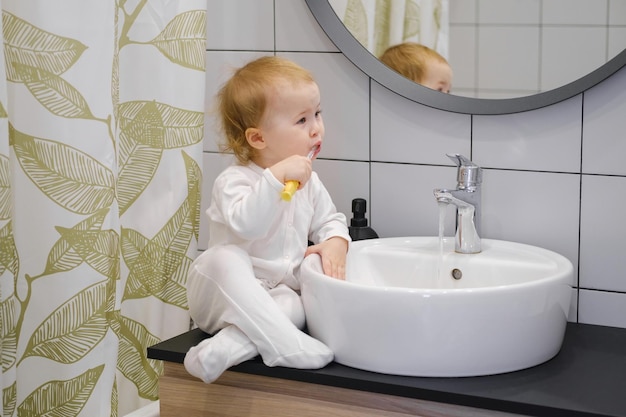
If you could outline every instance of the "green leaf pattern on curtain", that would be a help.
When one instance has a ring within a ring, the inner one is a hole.
[[[115,198],[115,182],[113,173],[104,165],[93,156],[60,142],[33,137],[19,132],[9,125],[9,142],[12,146],[23,171],[43,193],[62,207],[69,211],[80,214],[90,214],[102,208],[110,207]]]
[[[155,400],[158,399],[158,379],[163,370],[163,362],[147,358],[145,347],[153,345],[160,341],[158,338],[148,332],[144,325],[138,322],[116,313],[113,314],[114,319],[111,320],[111,327],[120,340],[120,348],[118,364],[118,368],[130,381],[137,381],[137,388],[141,397]]]
[[[188,182],[188,188],[187,192],[189,204],[189,220],[191,224],[193,235],[196,241],[198,240],[200,223],[201,203],[201,191],[202,173],[201,168],[191,156],[184,152],[182,154],[185,163]]]
[[[107,331],[105,314],[106,298],[106,282],[101,282],[81,291],[56,309],[55,311],[42,321],[32,334],[21,360],[31,356],[39,356],[63,363],[74,363],[81,359],[95,347],[104,337]]]
[[[61,77],[45,70],[17,63],[15,63],[14,68],[19,77],[24,83],[33,96],[50,112],[61,117],[93,119],[93,116],[86,101],[79,91]]]
[[[162,155],[164,149],[182,148],[195,144],[200,143],[203,137],[203,127],[204,113],[174,108],[163,103],[151,102],[126,102],[119,105],[120,131],[120,166],[118,182],[118,201],[122,215],[139,196],[152,179]]]
[[[76,40],[65,38],[45,31],[3,10],[2,17],[7,79],[13,82],[24,82],[16,67],[25,66],[31,67],[57,75],[63,74],[75,64],[87,47]]]
[[[205,64],[205,44],[206,18],[204,10],[196,10],[180,14],[173,19],[158,36],[153,39],[150,43],[157,47],[165,56],[173,62],[182,66],[198,70],[204,70]]]
[[[124,401],[137,402],[138,398],[158,400],[158,379],[163,370],[163,363],[146,358],[146,347],[159,342],[163,336],[151,330],[149,320],[125,314],[127,304],[132,312],[140,305],[179,310],[184,318],[177,326],[183,329],[187,326],[186,275],[195,254],[200,224],[201,144],[204,133],[203,96],[194,109],[181,108],[161,98],[121,95],[123,73],[121,53],[127,47],[158,50],[164,66],[175,66],[187,71],[205,71],[206,10],[185,10],[161,23],[162,29],[149,40],[133,39],[133,26],[141,18],[151,19],[146,0],[138,0],[134,5],[116,1],[114,24],[117,38],[111,55],[104,60],[111,66],[111,97],[106,97],[111,115],[94,116],[107,106],[94,103],[93,94],[67,74],[81,70],[78,65],[92,45],[39,28],[25,16],[3,10],[2,15],[6,77],[10,88],[18,88],[38,105],[37,114],[64,120],[64,129],[40,129],[13,116],[11,103],[0,103],[0,127],[5,126],[6,145],[12,147],[11,155],[0,145],[0,279],[0,349],[3,377],[1,416],[95,416],[86,412],[91,396],[99,395],[94,404],[110,403],[109,415],[116,416]],[[14,203],[16,173],[56,211],[47,233],[52,239],[37,240],[37,245],[47,245],[40,263],[19,262],[30,254],[16,237]],[[63,369],[63,378],[36,379],[38,386],[21,383],[19,369],[31,363]],[[141,217],[142,200],[157,198],[178,204],[154,217],[150,228],[134,223],[131,216]],[[93,123],[109,140],[100,146],[102,136],[84,137],[81,142],[64,138],[75,122]],[[174,187],[182,198],[158,192],[157,174],[179,169]],[[64,298],[45,296],[47,286],[65,286]],[[113,151],[96,154],[82,147],[98,141],[99,146]],[[102,350],[113,351],[113,359],[101,359]],[[121,383],[135,387],[134,393],[120,387]],[[30,265],[39,265],[36,272]]]
[[[3,389],[2,394],[4,416],[12,416],[15,409],[17,397],[17,386],[16,381],[7,387]]]
[[[17,275],[19,267],[19,258],[13,237],[12,226],[12,222],[7,222],[0,230],[0,275],[8,271],[15,276]]]
[[[378,58],[392,42],[390,33],[391,31],[391,21],[392,5],[390,0],[376,0],[375,9],[373,33],[374,53]]]
[[[146,297],[152,295],[166,302],[183,308],[187,308],[184,280],[186,276],[186,272],[192,261],[185,253],[190,240],[193,236],[193,227],[191,221],[189,201],[185,200],[177,212],[153,239],[149,240],[136,231],[129,229],[122,229],[122,252],[130,271],[122,300]]]
[[[17,344],[16,321],[16,314],[19,310],[19,302],[16,297],[13,295],[0,303],[0,315],[2,328],[0,328],[0,337],[2,337],[2,371],[5,372],[14,365],[17,357]]]
[[[403,40],[408,40],[414,37],[419,35],[420,27],[420,7],[415,1],[407,0],[405,7],[404,15],[405,15],[404,21]]]
[[[345,14],[342,20],[344,24],[358,41],[363,45],[367,46],[369,42],[368,38],[369,34],[366,11],[361,0],[348,0],[348,3]]]
[[[6,220],[10,219],[12,206],[12,200],[10,182],[10,166],[8,157],[0,154],[0,220]],[[6,118],[6,116],[0,116]]]
[[[420,30],[422,25],[421,2],[426,0],[375,0],[371,1],[363,0],[348,0],[344,14],[340,17],[345,26],[360,43],[373,54],[378,57],[390,46],[407,41],[420,42]],[[442,0],[427,0],[433,2],[432,21],[438,32],[441,27]],[[437,35],[433,45],[427,45],[437,50]],[[396,30],[393,25],[401,25],[401,31]],[[400,12],[400,17],[396,16]]]
[[[44,272],[40,275],[47,275],[69,271],[79,266],[84,262],[84,258],[78,253],[70,240],[66,239],[66,236],[72,238],[69,233],[65,236],[62,235],[53,246],[50,251],[47,260],[46,266]],[[63,230],[72,230],[76,232],[99,231],[103,224],[106,216],[109,210],[107,207],[99,210],[91,216],[81,221],[70,229],[60,229]],[[119,279],[118,274],[110,278]],[[56,226],[58,231],[61,226]]]
[[[63,381],[51,381],[39,387],[30,394],[18,407],[18,416],[39,416],[43,417],[64,416],[77,416],[90,396],[103,370],[104,364],[95,368],[88,370],[82,374],[72,379]]]

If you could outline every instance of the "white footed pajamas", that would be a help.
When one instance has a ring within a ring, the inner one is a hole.
[[[269,172],[253,164],[249,166],[233,165],[225,170],[215,181],[211,205],[207,212],[210,222],[210,247],[194,261],[190,270],[187,287],[190,314],[197,326],[206,332],[217,334],[189,350],[185,359],[185,367],[190,373],[206,382],[213,382],[226,368],[260,355],[267,366],[284,366],[305,369],[321,368],[332,360],[333,354],[325,345],[301,331],[305,323],[304,310],[298,293],[299,287],[297,276],[309,240],[318,243],[334,236],[350,240],[344,215],[336,211],[328,193],[315,173],[303,188],[296,193],[291,202],[283,202],[278,194],[284,185]]]

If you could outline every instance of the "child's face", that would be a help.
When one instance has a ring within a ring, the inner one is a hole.
[[[447,63],[432,60],[427,67],[421,84],[426,87],[446,93],[450,93],[452,78],[452,71],[450,67]]]
[[[299,83],[294,85],[285,82],[277,85],[269,94],[267,107],[260,126],[260,130],[266,146],[259,152],[265,166],[270,166],[294,154],[306,156],[313,147],[322,143],[324,134],[324,126],[321,114],[319,89],[316,83]]]

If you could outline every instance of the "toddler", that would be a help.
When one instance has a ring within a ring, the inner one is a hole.
[[[309,72],[291,61],[277,57],[262,57],[238,69],[218,93],[219,110],[225,139],[221,149],[233,153],[238,161],[223,171],[215,180],[210,206],[207,211],[210,234],[208,248],[193,262],[188,276],[187,293],[191,317],[199,328],[214,335],[189,350],[183,363],[187,371],[207,383],[214,381],[228,368],[260,354],[265,365],[310,369],[322,368],[333,360],[333,354],[327,346],[301,331],[305,324],[304,310],[300,298],[298,277],[300,265],[305,256],[314,253],[321,255],[324,274],[340,279],[344,279],[346,256],[350,240],[345,216],[337,211],[328,192],[311,166],[323,144],[324,133],[319,88]],[[281,200],[280,195],[286,181],[298,181],[298,190],[290,201]]]
[[[450,92],[452,80],[452,70],[446,59],[434,50],[426,46],[412,42],[406,42],[401,44],[395,45],[390,47],[381,55],[380,60],[392,69],[409,79],[417,83],[429,88],[446,93]]]

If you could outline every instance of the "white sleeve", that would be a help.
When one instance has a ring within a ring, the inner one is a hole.
[[[280,199],[280,194],[283,184],[274,177],[269,169],[265,169],[261,175],[249,168],[243,167],[231,167],[218,176],[214,185],[211,206],[207,212],[211,220],[222,223],[233,233],[244,240],[256,240],[266,236],[276,217],[281,215],[278,206]]]

